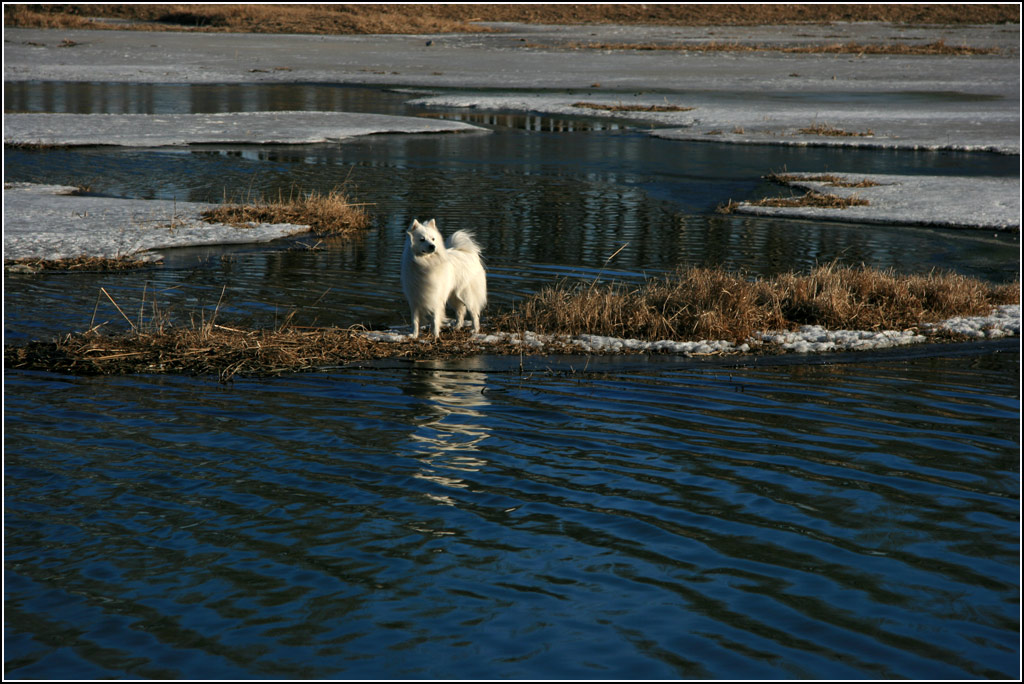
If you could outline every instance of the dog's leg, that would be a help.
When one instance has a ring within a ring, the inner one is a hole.
[[[473,309],[469,311],[474,334],[479,334],[480,328],[479,317],[479,311]]]
[[[456,321],[453,328],[457,330],[462,328],[464,324],[465,315],[466,311],[466,306],[461,302],[457,302],[455,306],[456,316]]]
[[[412,328],[410,337],[417,338],[419,335],[420,322],[419,319],[419,310],[415,307],[411,307]]]
[[[435,338],[439,338],[444,316],[444,307],[442,306],[434,309],[433,315],[432,332]]]

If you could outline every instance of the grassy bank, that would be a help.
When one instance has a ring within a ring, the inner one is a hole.
[[[720,339],[739,342],[761,331],[795,329],[803,325],[820,325],[829,329],[900,330],[957,316],[986,315],[997,305],[1019,302],[1019,284],[995,286],[957,274],[899,275],[889,271],[832,265],[817,268],[808,274],[787,274],[769,279],[749,279],[740,274],[717,269],[685,268],[668,277],[650,280],[638,287],[619,285],[558,286],[545,289],[521,302],[515,311],[492,320],[490,325],[503,329],[524,329],[542,333],[577,335],[586,333],[618,337],[685,340]]]
[[[722,270],[693,268],[637,286],[591,284],[548,288],[522,301],[513,310],[491,316],[487,330],[522,334],[525,330],[560,337],[547,342],[542,352],[579,353],[568,338],[583,334],[654,340],[726,340],[740,342],[766,331],[794,330],[803,325],[820,325],[830,329],[903,330],[959,316],[988,315],[996,305],[1020,303],[1020,282],[997,286],[956,274],[898,275],[893,272],[831,265],[805,274],[792,273],[769,279],[752,279]],[[191,316],[187,324],[173,324],[165,311],[144,320],[144,312],[159,312],[155,303],[142,302],[135,317],[103,292],[131,331],[105,333],[99,324],[84,333],[70,333],[54,341],[5,346],[6,367],[85,374],[156,373],[168,372],[217,375],[223,382],[236,375],[266,375],[334,367],[362,360],[385,358],[448,358],[478,354],[511,354],[538,353],[508,336],[486,340],[463,331],[445,331],[440,339],[370,338],[362,328],[311,328],[292,325],[292,316],[272,329],[251,329],[218,321],[217,312]]]
[[[489,21],[560,24],[608,23],[689,26],[785,24],[866,21],[905,24],[985,24],[1020,23],[1020,6],[1007,4],[692,4],[536,4],[446,4],[382,5],[364,4],[228,5],[124,4],[4,5],[4,27],[169,30],[217,32],[337,34],[437,33],[487,31],[476,22]]]

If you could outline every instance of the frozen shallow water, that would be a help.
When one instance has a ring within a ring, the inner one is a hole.
[[[75,195],[76,188],[68,186],[51,186],[20,183],[4,188],[4,258],[56,260],[84,256],[112,258],[133,256],[154,261],[159,255],[150,251],[162,248],[225,244],[248,244],[266,242],[309,231],[309,227],[286,224],[256,224],[243,228],[203,221],[199,213],[215,205],[164,200],[118,199]]]
[[[202,144],[306,144],[344,141],[353,137],[378,134],[401,134],[487,132],[482,128],[465,123],[377,114],[338,112],[233,112],[213,113],[152,115],[142,114],[76,114],[28,113],[4,115],[4,145],[46,146],[108,145],[150,147]]]
[[[956,228],[971,228],[991,230],[1020,230],[1021,207],[1020,180],[1013,178],[919,176],[831,174],[845,181],[856,183],[866,179],[878,184],[866,187],[838,187],[829,182],[795,179],[786,183],[794,187],[845,197],[855,197],[869,201],[868,205],[854,205],[840,209],[805,207],[769,207],[742,203],[735,209],[738,213],[876,224],[900,224]],[[795,176],[814,176],[819,174],[803,172]]]

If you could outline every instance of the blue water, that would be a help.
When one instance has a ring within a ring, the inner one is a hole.
[[[1020,341],[883,353],[749,359],[539,357],[414,363],[398,360],[267,379],[166,376],[82,377],[4,369],[6,678],[762,679],[1019,678]],[[134,272],[4,275],[5,342],[44,339],[104,322],[109,330],[127,327],[100,287],[134,317],[158,309],[176,322],[218,307],[220,320],[272,326],[291,313],[298,325],[403,325],[397,246],[408,219],[436,217],[444,230],[473,227],[486,250],[493,307],[501,308],[557,278],[636,280],[686,264],[720,265],[764,275],[835,259],[917,273],[941,266],[997,281],[1019,272],[1016,238],[948,231],[728,217],[712,214],[716,202],[765,190],[760,174],[777,169],[1011,174],[986,155],[771,150],[655,140],[628,126],[533,126],[511,116],[483,136],[379,137],[339,146],[146,150],[95,149],[5,152],[6,179],[77,183],[88,176],[100,195],[216,199],[234,192],[353,183],[357,198],[375,202],[375,224],[363,239],[311,248],[303,242],[167,252],[163,267]],[[226,109],[344,100],[348,108],[406,114],[396,94],[298,86],[297,91],[167,87],[124,91],[153,110]],[[111,88],[33,86],[21,93],[33,109],[114,110]]]
[[[7,674],[14,677],[328,678],[1012,678],[1018,670],[1018,363],[1013,353],[841,365],[724,369],[663,365],[592,373],[504,372],[482,361],[406,365],[233,383],[173,377],[79,378],[30,373],[7,374],[6,495]]]

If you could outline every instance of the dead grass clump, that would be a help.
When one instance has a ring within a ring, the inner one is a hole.
[[[694,268],[680,271],[673,277],[651,281],[633,289],[622,285],[563,287],[548,288],[523,301],[513,313],[497,317],[493,324],[500,328],[514,325],[541,333],[570,335],[591,334],[652,340],[668,339],[683,340],[718,339],[742,340],[762,329],[776,329],[784,323],[764,301],[772,296],[759,281],[747,281],[742,276],[719,270]]]
[[[143,260],[133,256],[101,257],[81,255],[83,256],[55,259],[26,258],[4,260],[5,271],[12,272],[34,273],[42,271],[124,271],[152,266],[155,262]]]
[[[239,203],[227,203],[201,213],[201,217],[206,221],[234,225],[243,225],[253,223],[286,223],[309,226],[312,231],[320,236],[348,234],[364,229],[369,225],[369,216],[365,208],[366,203],[353,203],[344,191],[336,189],[326,193],[314,191],[308,193],[292,192],[286,197],[281,193],[276,199],[261,198],[253,202]]]
[[[51,11],[44,6],[35,6],[31,4],[5,3],[3,10],[3,19],[4,27],[34,28],[41,29],[81,29],[96,28],[95,23],[72,12]]]
[[[694,107],[679,106],[671,105],[629,105],[617,104],[613,105],[605,104],[582,102],[577,102],[572,105],[573,107],[615,112],[683,112],[695,109]]]
[[[869,205],[869,201],[855,196],[843,197],[828,193],[819,193],[812,191],[808,191],[803,196],[787,198],[767,198],[751,203],[756,206],[779,207],[808,207],[838,209],[843,209],[853,206],[864,206]]]
[[[880,184],[875,181],[865,178],[859,181],[850,181],[833,174],[800,175],[796,174],[778,173],[773,172],[764,177],[766,180],[786,184],[805,181],[823,182],[833,187],[851,187],[858,188],[878,186]]]
[[[134,373],[176,373],[217,376],[222,383],[239,376],[267,376],[337,367],[355,362],[386,358],[454,358],[482,353],[485,349],[466,331],[447,334],[439,340],[430,339],[387,341],[370,340],[363,329],[282,327],[271,329],[245,329],[206,322],[181,327],[163,326],[151,333],[137,328],[126,334],[101,334],[95,331],[69,334],[53,342],[33,342],[23,345],[6,345],[4,353],[6,367],[87,375],[104,375]],[[522,347],[509,343],[486,346],[487,353],[518,354]]]
[[[808,274],[788,274],[763,281],[716,269],[689,268],[631,289],[623,285],[550,287],[523,301],[514,312],[497,317],[492,323],[500,328],[526,329],[549,334],[590,334],[653,340],[663,339],[684,340],[721,339],[739,343],[758,332],[821,325],[831,329],[900,330],[957,316],[987,315],[998,304],[1019,303],[1019,284],[997,287],[962,275],[937,273],[907,276],[865,267],[856,268],[832,265],[817,268]]]
[[[776,52],[802,54],[854,54],[859,56],[868,55],[923,55],[970,56],[1000,54],[999,48],[992,47],[952,46],[939,40],[932,43],[921,44],[888,43],[882,44],[840,43],[791,46],[780,44],[758,44],[712,41],[704,43],[569,43],[565,46],[571,49],[606,50],[701,52]],[[529,44],[532,48],[553,47],[535,44]]]
[[[798,129],[799,133],[814,135],[818,135],[836,137],[873,137],[874,133],[871,129],[861,132],[849,132],[829,125],[816,123],[809,126]]]
[[[870,204],[868,200],[856,196],[844,197],[829,193],[820,193],[813,191],[807,191],[804,195],[792,197],[771,197],[744,203],[739,203],[732,200],[716,208],[716,213],[729,214],[735,212],[743,204],[762,207],[804,207],[838,209],[843,209],[853,206],[866,206]]]

